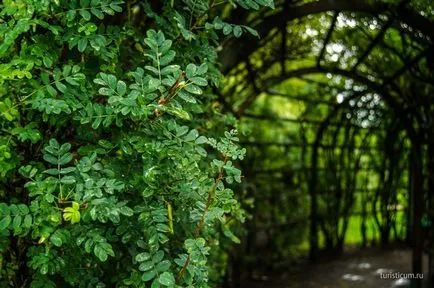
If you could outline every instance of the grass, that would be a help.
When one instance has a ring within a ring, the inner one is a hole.
[[[357,245],[362,243],[363,239],[361,231],[362,218],[359,214],[355,216],[351,216],[349,221],[348,226],[345,237],[345,245]],[[380,237],[380,233],[377,226],[373,215],[369,215],[366,220],[366,240],[369,242],[373,240],[379,241]],[[403,230],[405,230],[405,224],[406,220],[404,211],[398,211],[396,214],[396,225],[398,234],[402,233]],[[325,239],[324,235],[321,231],[319,234],[319,243],[320,247],[325,247]],[[395,235],[392,230],[388,239],[393,240]],[[380,215],[377,216],[381,219]]]
[[[361,245],[363,240],[361,229],[362,217],[358,215],[354,216],[351,216],[348,225],[347,231],[345,237],[345,245]],[[366,222],[366,239],[369,245],[374,239],[377,243],[380,238],[380,233],[377,226],[373,215],[367,217]],[[306,239],[299,244],[295,247],[291,248],[292,254],[297,253],[295,254],[305,255],[309,252],[309,241],[308,234],[306,234]],[[405,229],[405,225],[406,221],[404,211],[398,211],[396,214],[396,225],[398,232],[398,234],[402,234]],[[321,231],[319,234],[319,244],[320,248],[325,248],[325,239],[324,235]],[[393,240],[395,236],[392,230],[388,239]]]

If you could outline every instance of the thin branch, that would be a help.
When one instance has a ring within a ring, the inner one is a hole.
[[[224,180],[224,169],[222,166],[219,171],[218,175],[212,187],[208,192],[208,196],[204,211],[203,212],[201,219],[195,231],[194,235],[194,239],[195,239],[199,238],[201,231],[202,230],[205,223],[205,217],[212,203],[213,197],[217,188],[218,185],[223,178]],[[177,276],[176,281],[177,285],[179,283],[188,266],[190,262],[190,255],[188,255],[187,258]],[[225,154],[224,157],[224,163],[223,167],[227,162],[228,158]]]

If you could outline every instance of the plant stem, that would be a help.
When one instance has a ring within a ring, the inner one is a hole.
[[[201,231],[202,230],[205,223],[205,217],[208,210],[212,203],[213,197],[218,185],[220,182],[224,177],[224,169],[222,166],[220,169],[217,177],[214,184],[208,193],[208,197],[205,208],[198,226],[195,231],[194,238],[195,239],[199,238]],[[182,277],[190,262],[190,255],[188,255],[186,261],[185,261],[183,266],[179,272],[176,279],[176,283],[178,284]],[[223,167],[227,162],[228,158],[225,154],[224,157],[224,163]]]

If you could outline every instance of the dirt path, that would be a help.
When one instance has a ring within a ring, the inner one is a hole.
[[[308,265],[298,272],[283,272],[282,274],[274,276],[270,275],[261,275],[262,281],[257,281],[247,284],[249,288],[333,288],[399,288],[410,287],[409,280],[401,279],[381,279],[388,273],[411,273],[411,250],[397,250],[387,251],[376,249],[368,249],[347,254],[338,259]]]

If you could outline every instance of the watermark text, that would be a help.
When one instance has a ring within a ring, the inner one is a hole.
[[[394,272],[391,272],[387,273],[380,273],[380,279],[391,279],[393,280],[402,278],[403,279],[423,279],[424,275],[421,273],[404,273]]]

